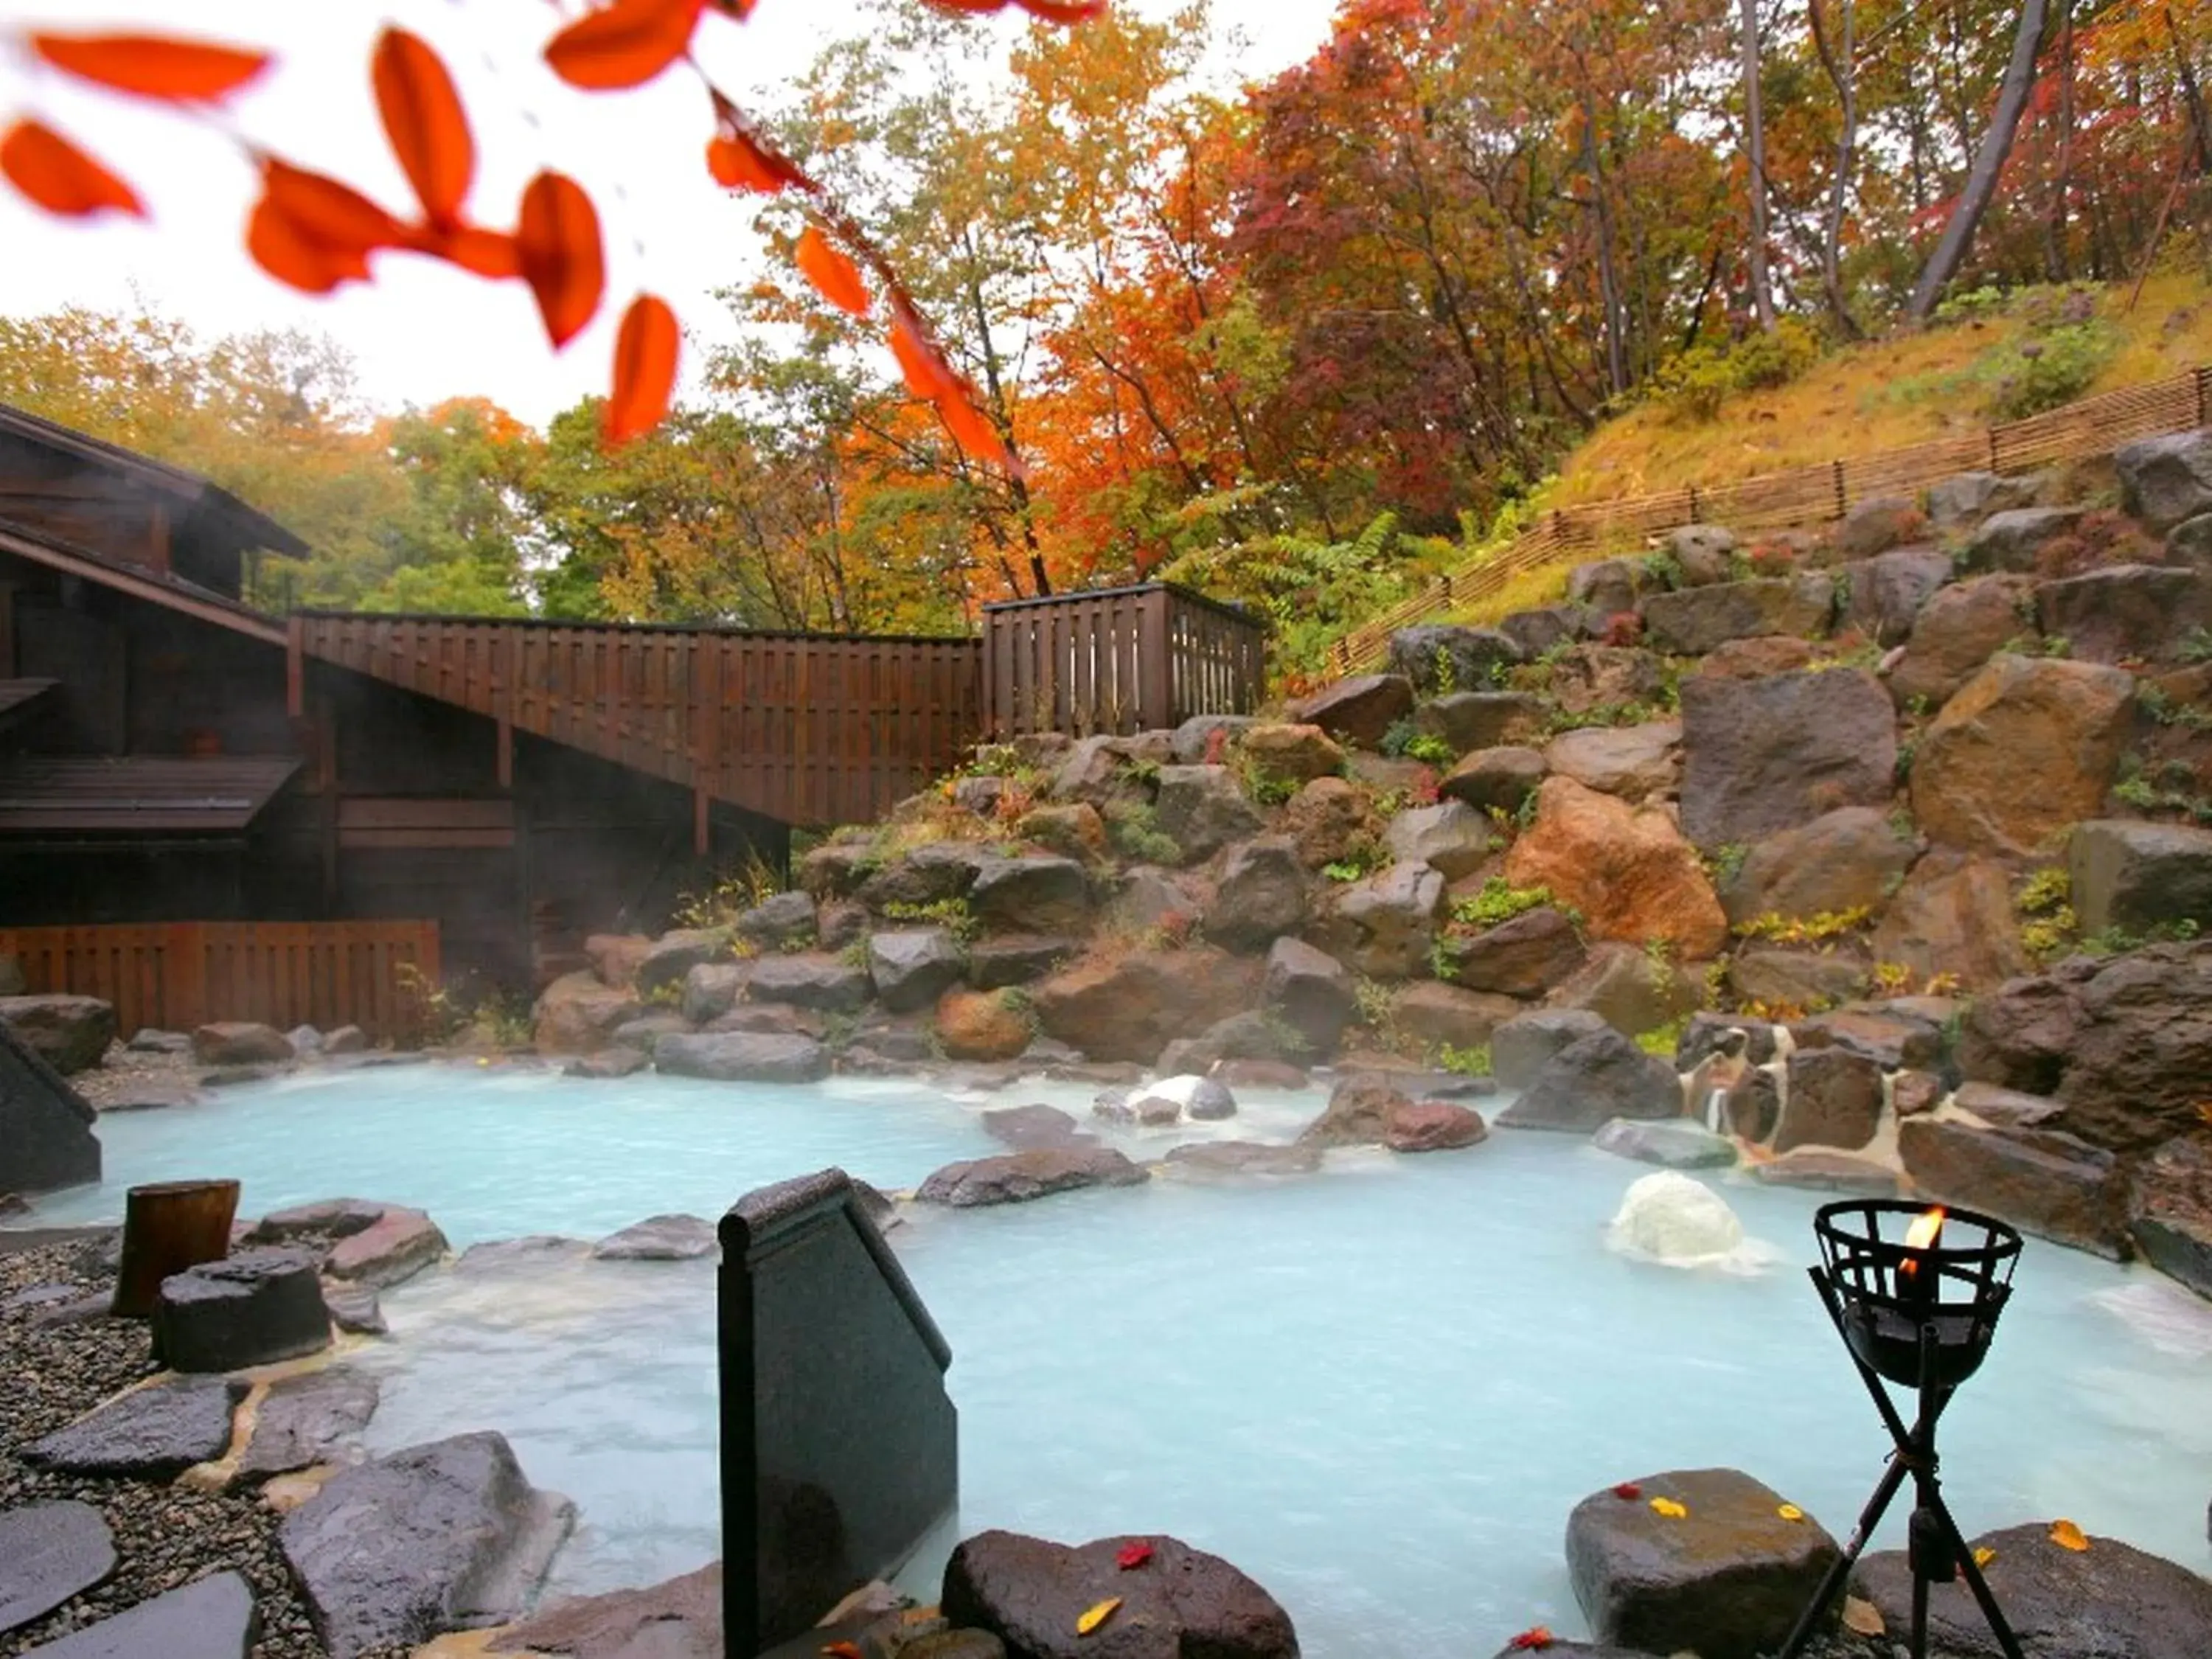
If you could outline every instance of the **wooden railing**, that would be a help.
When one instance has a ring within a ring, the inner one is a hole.
[[[1248,714],[1256,707],[1265,689],[1265,628],[1246,613],[1164,583],[987,605],[981,647],[984,722],[995,736],[1055,730],[1079,736],[1170,727],[1199,713]]]
[[[143,1027],[187,1030],[211,1020],[258,1021],[285,1030],[306,1023],[325,1030],[351,1023],[378,1040],[411,1044],[424,1035],[424,991],[436,984],[441,968],[439,927],[434,920],[323,922],[191,922],[0,928],[0,953],[18,959],[29,992],[94,995],[115,1005],[118,1031],[125,1036]]]
[[[2102,455],[2134,439],[2212,424],[2212,367],[2201,366],[2166,379],[2114,391],[1975,434],[1707,487],[1697,486],[1553,512],[1516,538],[1449,574],[1342,638],[1331,650],[1330,667],[1338,676],[1370,671],[1385,659],[1393,632],[1474,605],[1499,592],[1516,578],[1620,540],[1697,523],[1719,524],[1737,530],[1771,529],[1833,521],[1860,502],[1881,495],[1911,494],[1965,471],[2019,472],[2060,461]]]

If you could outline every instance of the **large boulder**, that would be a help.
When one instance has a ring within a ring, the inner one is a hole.
[[[1575,1595],[1599,1639],[1665,1655],[1692,1649],[1703,1659],[1758,1659],[1779,1648],[1840,1553],[1834,1539],[1814,1520],[1799,1511],[1791,1519],[1782,1495],[1740,1470],[1711,1468],[1662,1472],[1597,1492],[1577,1504],[1567,1522],[1566,1555]]]
[[[1960,548],[1958,562],[1962,572],[1977,574],[1995,572],[2032,574],[2036,571],[2039,554],[2048,544],[2075,532],[2085,510],[2077,507],[2014,508],[1996,513],[1985,519]]]
[[[1944,532],[1970,527],[1988,514],[2036,505],[2051,481],[2047,474],[2008,476],[1987,471],[1974,471],[1956,475],[1929,486],[1925,494],[1925,509],[1932,526]]]
[[[1849,590],[1840,621],[1884,647],[1904,644],[1910,636],[1922,608],[1953,576],[1952,561],[1948,554],[1934,548],[1902,548],[1845,568],[1838,574]]]
[[[2066,640],[2072,658],[2114,664],[2127,659],[2170,663],[2179,655],[2185,641],[2212,619],[2212,587],[2200,571],[2185,567],[2128,564],[2107,567],[2041,585],[2036,595],[2038,621],[2045,637]]]
[[[1899,1126],[1899,1151],[1905,1170],[1923,1194],[1991,1213],[2039,1237],[2118,1260],[2128,1255],[2125,1179],[2112,1153],[2063,1133],[2051,1130],[1980,1128],[1962,1122],[1921,1117],[1907,1120]]]
[[[1582,638],[1590,626],[1590,614],[1587,607],[1573,605],[1557,605],[1513,612],[1498,621],[1498,627],[1520,648],[1525,660],[1532,660]]]
[[[2141,1164],[2136,1172],[2129,1207],[2129,1232],[2136,1249],[2154,1266],[2208,1299],[2212,1299],[2212,1143],[2198,1138],[2172,1139]]]
[[[732,926],[737,937],[761,951],[800,950],[813,944],[817,939],[818,910],[816,897],[802,890],[776,894],[740,914]]]
[[[1018,1659],[1298,1659],[1298,1643],[1289,1616],[1264,1589],[1226,1561],[1166,1535],[1118,1536],[1074,1547],[994,1529],[961,1541],[945,1567],[941,1593],[941,1611],[954,1626],[990,1632]],[[1078,1633],[1084,1614],[1109,1600],[1118,1602],[1105,1625],[1091,1636]],[[1144,1552],[1133,1569],[1121,1565],[1139,1545]]]
[[[2113,959],[2078,988],[2080,1012],[2055,1094],[2065,1109],[2060,1127],[2096,1145],[2123,1153],[2142,1151],[2173,1136],[2202,1131],[2206,1079],[2212,1079],[2212,943],[2159,946]]]
[[[2212,925],[2212,830],[2195,827],[2128,820],[2091,820],[2075,825],[2069,846],[2069,898],[2082,933],[2091,935],[2115,928],[2140,935],[2185,921]]]
[[[948,990],[937,1005],[933,1028],[947,1059],[986,1062],[1013,1060],[1027,1048],[1036,1036],[1036,1018],[1024,998],[999,989],[988,992]]]
[[[984,991],[1028,985],[1047,975],[1081,952],[1082,945],[1074,938],[1032,935],[999,935],[974,943],[966,951],[968,983]]]
[[[1522,1005],[1512,997],[1483,993],[1431,980],[1407,985],[1398,991],[1392,1006],[1392,1023],[1406,1038],[1425,1048],[1472,1049],[1488,1044],[1497,1026],[1522,1012]]]
[[[1238,745],[1241,761],[1252,775],[1285,793],[1315,779],[1339,774],[1346,764],[1345,750],[1319,726],[1305,723],[1256,723],[1242,732]]]
[[[1501,745],[1468,753],[1437,785],[1440,797],[1459,801],[1482,812],[1515,813],[1541,782],[1548,771],[1542,752],[1520,745]]]
[[[1301,1036],[1312,1054],[1325,1056],[1334,1053],[1358,1010],[1353,977],[1342,963],[1312,945],[1293,938],[1277,939],[1268,951],[1262,988],[1265,1006],[1277,1014]]]
[[[1325,1109],[1299,1133],[1298,1146],[1318,1149],[1383,1143],[1395,1115],[1413,1103],[1388,1076],[1372,1073],[1354,1073],[1342,1078],[1334,1087]]]
[[[662,1074],[720,1081],[802,1083],[817,1081],[830,1073],[830,1054],[819,1042],[797,1033],[708,1032],[665,1037],[656,1044],[653,1057],[655,1070]]]
[[[858,885],[855,895],[872,912],[886,913],[894,907],[919,909],[964,899],[973,888],[987,854],[975,843],[951,839],[923,844],[890,858]]]
[[[954,1207],[974,1207],[1028,1201],[1079,1188],[1139,1185],[1147,1178],[1143,1170],[1117,1150],[1097,1145],[1073,1144],[1047,1146],[949,1164],[930,1175],[915,1192],[916,1201]]]
[[[2180,1565],[2102,1535],[2087,1534],[2087,1549],[2068,1549],[2052,1538],[2053,1522],[2038,1521],[1972,1537],[1969,1547],[1986,1553],[1985,1580],[2027,1659],[2199,1659],[2212,1626],[2212,1582]],[[1966,1583],[1960,1582],[1932,1586],[1928,1601],[1931,1650],[1951,1659],[2002,1659],[2002,1652]],[[1904,1550],[1870,1553],[1861,1560],[1854,1577],[1856,1592],[1873,1604],[1892,1634],[1910,1630],[1914,1580]]]
[[[1922,738],[1911,774],[1913,812],[1922,829],[1937,842],[2014,858],[2033,854],[2074,822],[2098,816],[2130,735],[2134,680],[2120,669],[2062,659],[2001,654],[1990,661],[1947,703]],[[2022,787],[2023,766],[2033,767],[2034,787]]]
[[[254,1413],[251,1441],[239,1464],[240,1476],[250,1480],[303,1469],[344,1454],[373,1417],[380,1398],[380,1384],[374,1375],[350,1367],[338,1366],[282,1378],[272,1384]]]
[[[1259,812],[1240,790],[1234,776],[1224,765],[1166,766],[1160,769],[1157,811],[1159,830],[1175,842],[1186,863],[1203,860],[1231,842],[1260,834],[1264,826]]]
[[[1638,562],[1623,557],[1589,562],[1574,567],[1568,574],[1567,594],[1570,602],[1583,605],[1603,617],[1633,611],[1647,584],[1644,568]]]
[[[2074,983],[2045,975],[2006,981],[1992,994],[1975,998],[1962,1019],[1958,1055],[1961,1073],[1968,1080],[2034,1095],[2055,1095],[2085,1016]]]
[[[1951,849],[1938,849],[1920,859],[1880,917],[1870,942],[1876,960],[1901,964],[1922,979],[1948,973],[1966,988],[1984,988],[2026,970],[2030,962],[2021,939],[2005,870],[1994,861]]]
[[[1430,865],[1449,883],[1475,872],[1488,860],[1501,837],[1486,814],[1456,799],[1447,799],[1432,805],[1403,811],[1389,822],[1385,842],[1393,858],[1401,863]]]
[[[1359,972],[1378,978],[1410,978],[1426,971],[1437,927],[1446,901],[1446,884],[1441,873],[1425,863],[1401,863],[1339,889],[1319,931],[1319,943]]]
[[[1637,1036],[1676,1022],[1695,1011],[1701,1000],[1702,975],[1677,968],[1667,956],[1619,941],[1600,941],[1589,946],[1583,963],[1549,994],[1548,1002],[1555,1008],[1584,1010],[1595,1013],[1624,1036]]]
[[[1668,680],[1665,670],[1655,653],[1633,647],[1588,644],[1571,647],[1550,665],[1548,690],[1553,700],[1568,714],[1579,714],[1654,702],[1661,696]]]
[[[750,962],[704,963],[691,969],[686,975],[678,1009],[684,1019],[693,1025],[701,1025],[731,1012],[750,980],[753,966]]]
[[[1841,668],[1800,672],[1747,681],[1693,676],[1680,685],[1686,759],[1680,799],[1682,831],[1701,848],[1753,842],[1846,805],[1887,805],[1894,789],[1896,748],[1894,708],[1880,683],[1862,671]]]
[[[1592,1144],[1599,1150],[1621,1158],[1674,1170],[1732,1167],[1739,1159],[1736,1146],[1731,1139],[1690,1120],[1645,1120],[1616,1119],[1603,1124],[1594,1136]]]
[[[96,1113],[59,1073],[7,1024],[0,1020],[0,1191],[24,1195],[99,1181],[102,1165],[102,1147],[94,1131]]]
[[[270,1025],[256,1022],[225,1021],[202,1024],[191,1033],[193,1058],[204,1066],[261,1066],[289,1064],[299,1057],[299,1051],[290,1038]]]
[[[326,1245],[321,1271],[329,1278],[375,1289],[402,1283],[441,1258],[450,1247],[444,1235],[427,1214],[416,1209],[379,1201],[342,1197],[268,1212],[244,1235],[248,1245],[283,1244],[306,1241]]]
[[[1827,951],[1759,947],[1742,950],[1729,960],[1727,969],[1728,984],[1741,1002],[1781,1009],[1806,1010],[1832,1006],[1856,996],[1868,977],[1868,963],[1856,957]]]
[[[968,898],[975,916],[986,928],[1026,933],[1069,933],[1082,932],[1089,924],[1091,906],[1089,878],[1083,865],[1075,859],[1054,854],[1009,859],[990,858],[981,862]]]
[[[575,1520],[573,1504],[530,1486],[503,1436],[483,1431],[398,1451],[337,1474],[281,1523],[277,1539],[331,1659],[350,1659],[370,1651],[416,1646],[445,1632],[501,1624],[521,1613]]]
[[[867,972],[883,1006],[890,1012],[907,1012],[933,1006],[943,994],[960,981],[965,966],[962,950],[950,931],[940,927],[878,932],[870,936],[867,945]]]
[[[680,986],[691,969],[703,963],[723,959],[730,955],[729,939],[721,931],[710,929],[677,929],[656,939],[635,967],[634,986],[640,998],[651,999],[670,987]]]
[[[593,972],[580,971],[556,978],[539,996],[534,1010],[534,1042],[539,1053],[550,1055],[592,1054],[611,1046],[615,1030],[642,1012],[644,1006],[633,989],[606,985]]]
[[[1545,748],[1543,759],[1551,772],[1570,778],[1589,788],[1632,801],[1673,794],[1680,778],[1682,728],[1680,721],[1669,720],[1623,727],[1587,727],[1565,732]]]
[[[1665,939],[1690,959],[1709,957],[1723,947],[1728,924],[1698,859],[1668,814],[1655,808],[1639,808],[1556,775],[1538,791],[1536,818],[1513,845],[1506,860],[1506,878],[1520,888],[1548,887],[1555,898],[1582,911],[1590,933],[1600,938],[1641,943]]]
[[[2034,580],[2019,574],[1993,574],[1941,589],[1928,600],[1915,620],[1904,653],[1891,670],[1888,685],[1899,707],[1936,707],[1947,701],[1993,656],[2014,642],[2039,638],[2033,620]]]
[[[1869,1145],[1881,1129],[1884,1103],[1883,1067],[1875,1060],[1841,1046],[1802,1049],[1790,1054],[1786,1064],[1786,1090],[1780,1124],[1772,1139],[1773,1150],[1779,1153],[1808,1144],[1853,1151]]]
[[[1252,953],[1266,948],[1275,939],[1294,933],[1304,921],[1307,908],[1304,872],[1291,841],[1286,837],[1264,837],[1237,846],[1229,854],[1202,923],[1208,939],[1232,951]]]
[[[1722,884],[1718,896],[1730,923],[1739,924],[1769,915],[1792,921],[1881,906],[1903,880],[1918,853],[1917,842],[1893,823],[1889,815],[1869,805],[1839,808],[1750,845],[1732,874]]]
[[[1523,661],[1523,653],[1510,635],[1494,629],[1446,625],[1422,625],[1398,630],[1390,636],[1389,662],[1392,672],[1406,678],[1419,694],[1434,696],[1478,690],[1498,683],[1505,670]]]
[[[746,994],[752,1002],[780,1004],[832,1013],[854,1012],[866,1004],[872,990],[867,968],[823,951],[764,957],[753,963],[746,983]]]
[[[1452,982],[1469,990],[1524,998],[1539,998],[1574,975],[1589,956],[1579,931],[1562,911],[1543,905],[1474,934],[1449,933],[1438,941],[1437,951]]]
[[[1522,1096],[1497,1119],[1501,1126],[1591,1133],[1613,1118],[1655,1119],[1678,1116],[1682,1109],[1681,1086],[1668,1060],[1644,1051],[1628,1038],[1609,1028],[1572,1042],[1545,1061]]]
[[[1357,845],[1376,839],[1380,827],[1369,795],[1346,778],[1331,776],[1312,780],[1299,789],[1283,809],[1282,828],[1290,837],[1301,866],[1314,871],[1346,858]]]
[[[1175,1038],[1195,1036],[1220,1019],[1249,1006],[1257,972],[1216,949],[1195,948],[1181,950],[1137,950],[1100,955],[1073,964],[1037,985],[1032,993],[1036,1018],[1046,1035],[1077,1048],[1092,1060],[1128,1060],[1148,1064]]]
[[[1694,524],[1675,527],[1668,533],[1665,550],[1675,563],[1683,586],[1706,586],[1730,580],[1737,542],[1735,533],[1720,526]]]
[[[1541,699],[1531,694],[1514,691],[1462,691],[1442,696],[1419,704],[1414,716],[1418,734],[1439,739],[1459,755],[1498,746],[1523,744],[1536,740],[1545,730],[1549,713]]]
[[[2164,532],[2184,520],[2212,509],[2212,428],[2146,438],[2121,446],[2113,455],[2125,509],[2154,532]]]
[[[1371,674],[1340,680],[1291,705],[1291,717],[1299,723],[1317,726],[1337,741],[1378,750],[1391,726],[1411,714],[1415,699],[1412,681],[1399,674]]]
[[[1809,636],[1826,633],[1834,612],[1834,580],[1826,574],[1807,573],[1790,577],[1755,579],[1649,595],[1640,604],[1648,642],[1656,650],[1674,655],[1698,656],[1713,651],[1729,641],[1769,635]]]
[[[714,1223],[686,1213],[667,1213],[651,1217],[599,1240],[591,1249],[593,1260],[659,1261],[692,1260],[713,1254],[718,1244]]]
[[[1843,561],[1864,561],[1923,535],[1929,528],[1928,520],[1915,500],[1899,494],[1870,497],[1851,504],[1843,519],[1829,534],[1829,549],[1832,556]]]
[[[1528,1088],[1554,1056],[1580,1040],[1611,1030],[1603,1016],[1584,1009],[1546,1009],[1521,1014],[1504,1023],[1492,1033],[1491,1042],[1493,1076],[1503,1088],[1517,1091]]]
[[[316,1254],[310,1249],[276,1247],[243,1250],[223,1260],[202,1264],[162,1280],[152,1320],[153,1346],[165,1364],[179,1372],[234,1371],[320,1352],[331,1344],[331,1325],[321,1290]]]
[[[1067,804],[1038,805],[1023,815],[1015,822],[1014,835],[1042,849],[1091,866],[1103,862],[1110,854],[1110,837],[1103,815],[1087,801]]]
[[[71,1474],[166,1480],[196,1465],[222,1458],[231,1441],[234,1411],[250,1389],[246,1379],[229,1376],[179,1376],[127,1392],[23,1449],[21,1456],[30,1467]]]
[[[10,1027],[21,1042],[58,1073],[65,1077],[98,1064],[118,1034],[112,1004],[90,996],[53,994],[0,997],[0,1023]]]

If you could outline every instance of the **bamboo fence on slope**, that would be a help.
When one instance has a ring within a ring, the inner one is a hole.
[[[2057,462],[2103,454],[2133,439],[2212,424],[2212,366],[2199,366],[2171,377],[2118,390],[1977,433],[1711,487],[1698,486],[1553,512],[1515,539],[1445,575],[1336,642],[1329,663],[1337,676],[1371,671],[1384,659],[1392,632],[1478,603],[1525,574],[1595,550],[1611,538],[1650,534],[1689,524],[1714,523],[1741,530],[1798,526],[1840,520],[1856,505],[1877,496],[1913,493],[1963,471],[2021,472]]]

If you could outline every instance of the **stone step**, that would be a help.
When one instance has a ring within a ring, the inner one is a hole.
[[[0,1634],[14,1630],[44,1616],[76,1595],[104,1581],[114,1569],[117,1559],[111,1531],[97,1509],[79,1501],[33,1503],[0,1513]]]
[[[24,1653],[20,1659],[246,1659],[258,1632],[258,1613],[250,1587],[241,1575],[226,1571],[167,1593]]]

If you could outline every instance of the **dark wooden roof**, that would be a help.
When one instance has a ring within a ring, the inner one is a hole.
[[[0,555],[13,554],[275,644],[283,644],[286,635],[282,623],[240,602],[172,573],[162,573],[126,560],[106,556],[42,531],[0,518]]]
[[[43,678],[0,679],[0,726],[5,726],[13,716],[56,686],[57,681]]]
[[[295,533],[201,476],[70,428],[10,405],[0,404],[0,433],[9,433],[68,454],[166,494],[185,506],[220,520],[240,544],[297,556],[307,555],[309,546]]]
[[[22,757],[0,764],[0,835],[218,834],[244,830],[302,763],[292,757],[185,757],[133,756],[117,757]]]

